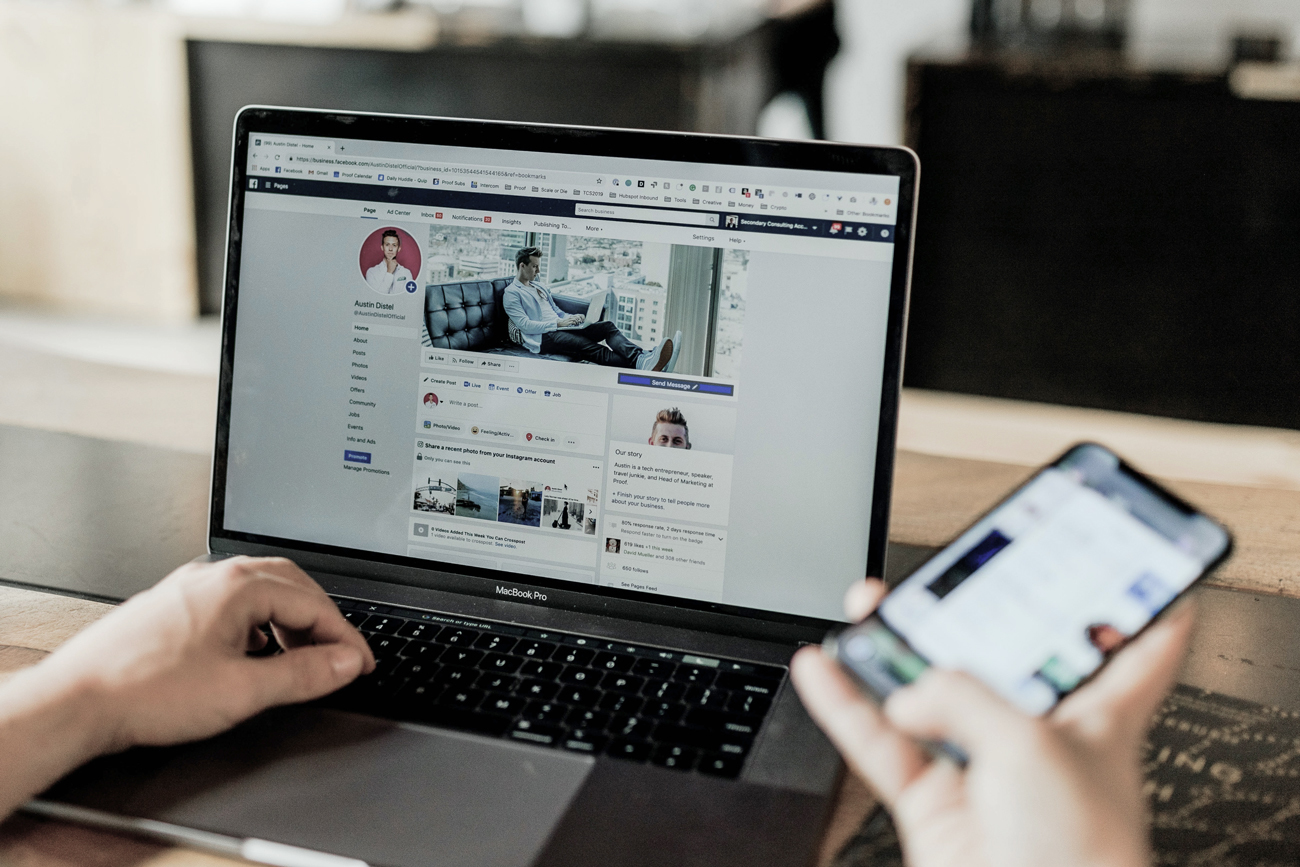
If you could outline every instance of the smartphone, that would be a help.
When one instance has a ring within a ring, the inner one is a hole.
[[[880,701],[933,665],[971,673],[1026,713],[1042,715],[1095,674],[1122,645],[1142,631],[1200,578],[1228,557],[1232,542],[1228,531],[1097,444],[1074,445],[889,592],[871,617],[828,639],[826,647],[868,693]]]

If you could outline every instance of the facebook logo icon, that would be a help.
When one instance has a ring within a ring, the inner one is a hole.
[[[339,173],[338,171],[334,171],[333,173],[333,177],[337,178],[339,177]]]
[[[254,190],[258,189],[258,180],[254,178],[249,180],[249,188]]]
[[[378,174],[378,179],[379,181],[383,181],[385,179],[385,175],[381,173],[382,174]]]
[[[281,167],[276,165],[275,169],[275,173],[281,173]]]

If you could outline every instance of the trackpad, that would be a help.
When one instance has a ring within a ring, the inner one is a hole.
[[[216,739],[180,748],[134,751],[94,762],[53,787],[46,798],[241,837],[255,837],[348,856],[391,867],[524,867],[534,861],[594,765],[592,758],[452,732],[401,725],[329,711],[295,708],[267,713]]]

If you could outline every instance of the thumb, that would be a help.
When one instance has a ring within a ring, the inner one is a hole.
[[[915,738],[954,743],[973,759],[999,744],[1022,743],[1035,722],[970,675],[949,670],[929,669],[912,685],[897,691],[886,702],[885,713],[896,727]]]
[[[254,667],[254,691],[261,706],[265,707],[309,701],[328,694],[348,684],[361,673],[364,663],[363,654],[353,646],[341,643],[299,646],[272,657],[247,659],[248,663]]]

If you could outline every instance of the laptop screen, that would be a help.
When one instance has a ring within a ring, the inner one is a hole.
[[[866,571],[874,495],[883,398],[891,412],[898,358],[888,347],[896,257],[907,258],[907,244],[894,245],[900,210],[900,176],[633,159],[277,134],[250,127],[235,206],[241,208],[222,529],[231,533],[343,548],[441,568],[467,567],[521,582],[839,620],[844,589]],[[529,593],[507,581],[496,588],[504,597]]]

